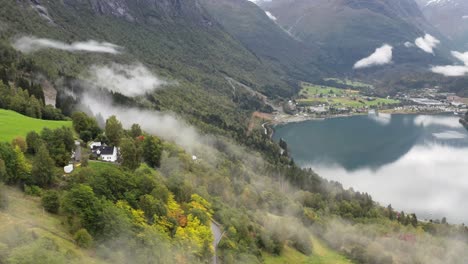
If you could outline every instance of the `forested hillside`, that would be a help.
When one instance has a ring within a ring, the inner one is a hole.
[[[288,155],[286,143],[277,144],[261,129],[246,130],[253,111],[273,112],[272,107],[256,92],[260,92],[272,101],[284,99],[295,93],[298,77],[314,73],[316,64],[299,58],[298,53],[289,60],[286,54],[269,57],[262,47],[273,52],[284,51],[289,43],[303,47],[265,18],[260,9],[244,1],[239,3],[272,30],[273,34],[258,29],[254,30],[253,38],[263,34],[284,39],[284,47],[268,46],[244,36],[245,31],[219,22],[228,2],[192,1],[163,0],[61,1],[0,1],[0,107],[23,123],[20,131],[14,124],[1,128],[7,136],[0,143],[0,263],[212,263],[215,253],[220,263],[291,263],[298,259],[315,263],[327,257],[346,263],[466,263],[468,229],[463,225],[450,225],[445,221],[420,222],[415,214],[375,203],[368,194],[344,189],[339,183],[326,181],[311,170],[299,168]],[[53,128],[49,120],[59,120],[67,126]],[[54,99],[54,89],[57,93],[56,108],[45,101]],[[24,131],[27,121],[38,125]],[[218,226],[221,236],[213,231],[213,223]]]
[[[37,81],[45,79],[59,91],[59,104],[64,97],[60,95],[67,83],[56,81],[73,79],[86,73],[92,64],[102,65],[114,61],[124,64],[144,63],[146,67],[171,83],[171,89],[145,95],[155,109],[177,111],[192,122],[196,122],[213,130],[224,130],[224,133],[235,133],[241,136],[247,123],[246,119],[251,111],[263,106],[261,101],[255,98],[249,98],[249,93],[239,88],[234,91],[224,77],[229,76],[271,97],[293,95],[295,82],[289,82],[281,69],[272,66],[258,57],[229,35],[201,8],[182,5],[181,7],[169,5],[162,9],[163,3],[142,3],[136,4],[129,0],[125,7],[132,19],[118,16],[104,7],[99,8],[86,2],[74,1],[38,2],[22,1],[16,2],[2,1],[0,25],[4,71],[13,71],[8,74],[12,80],[24,70],[34,69],[35,75],[28,78]],[[43,37],[67,43],[92,40],[100,42],[110,42],[121,47],[119,54],[80,53],[49,49],[21,55],[17,54],[10,45],[14,40],[23,36]],[[37,12],[39,6],[47,11],[47,17],[52,20],[46,19]],[[27,61],[28,65],[18,64],[20,60]],[[145,8],[146,4],[154,7]],[[246,99],[252,102],[246,104]]]

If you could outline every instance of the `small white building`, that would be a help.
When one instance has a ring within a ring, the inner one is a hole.
[[[115,147],[101,146],[96,152],[97,155],[100,156],[100,157],[102,161],[111,162],[116,162],[118,159],[118,149]]]
[[[90,149],[95,149],[97,147],[101,147],[102,145],[102,143],[100,142],[91,142],[90,145]]]

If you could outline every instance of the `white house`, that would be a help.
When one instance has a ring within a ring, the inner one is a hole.
[[[116,162],[118,158],[118,149],[115,147],[103,146],[96,150],[96,154],[101,157],[102,162],[103,161],[110,162]]]
[[[101,147],[102,145],[102,143],[100,142],[91,142],[90,145],[90,149],[94,149],[96,147]]]

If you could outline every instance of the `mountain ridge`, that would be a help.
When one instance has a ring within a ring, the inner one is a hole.
[[[436,51],[435,56],[428,56],[419,50],[405,47],[404,43],[408,42],[412,43],[417,38],[429,33],[443,40],[443,36],[428,23],[414,0],[387,1],[341,0],[326,1],[322,0],[312,2],[303,0],[277,0],[269,2],[264,1],[258,3],[263,9],[270,12],[276,17],[278,23],[296,37],[307,43],[317,43],[330,54],[336,55],[334,65],[344,72],[350,72],[353,64],[360,59],[369,55],[372,51],[386,43],[395,47],[394,58],[395,64],[410,64],[424,66],[448,61],[449,56],[445,41],[443,41],[440,52]]]
[[[420,0],[419,3],[421,9],[427,19],[439,30],[454,42],[456,48],[463,49],[468,48],[468,2],[455,0],[440,0],[436,1],[432,0],[429,1],[425,0]]]

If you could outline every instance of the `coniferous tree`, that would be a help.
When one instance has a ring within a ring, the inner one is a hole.
[[[134,170],[138,168],[140,164],[141,155],[139,149],[136,145],[133,139],[126,138],[122,140],[120,150],[122,157],[122,166],[123,166],[131,170]]]
[[[105,133],[108,139],[110,144],[114,146],[119,146],[121,137],[122,137],[123,131],[122,125],[115,116],[111,116],[108,120],[107,118],[105,129]]]
[[[27,152],[31,154],[36,154],[39,148],[42,143],[42,140],[40,136],[37,132],[33,131],[32,131],[27,134],[26,138]]]
[[[37,185],[43,187],[50,185],[52,183],[54,176],[54,160],[50,156],[48,151],[44,144],[39,148],[33,160],[32,172],[33,182]]]
[[[418,220],[416,214],[413,213],[411,216],[411,224],[414,226],[412,227],[416,227],[418,223]]]
[[[156,137],[152,136],[147,136],[144,141],[143,144],[143,156],[145,161],[149,166],[154,167],[159,167],[160,165],[161,156],[162,152],[162,143],[160,139]]]
[[[139,124],[133,124],[131,127],[130,131],[130,135],[134,138],[138,137],[142,135],[142,130]]]

